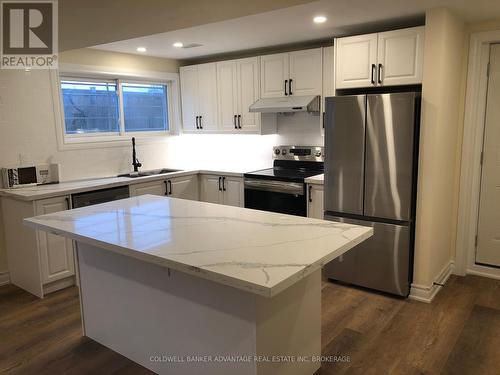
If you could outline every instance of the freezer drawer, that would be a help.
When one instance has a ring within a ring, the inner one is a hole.
[[[411,210],[414,162],[415,105],[416,93],[396,93],[392,94],[367,95],[366,147],[364,205],[364,215],[373,217],[404,221],[409,221],[411,216]]]
[[[409,279],[410,265],[410,228],[406,226],[347,219],[329,216],[325,216],[326,220],[338,221],[374,227],[374,235],[370,238],[333,261],[324,266],[324,275],[328,278],[397,295],[408,296],[410,285]]]
[[[366,94],[365,95],[332,97],[326,98],[325,137],[325,188],[325,210],[361,215],[363,214],[363,196],[365,149]]]

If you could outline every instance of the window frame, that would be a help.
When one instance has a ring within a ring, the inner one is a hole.
[[[148,84],[165,85],[167,93],[166,98],[167,122],[170,118],[169,101],[169,94],[170,88],[168,82],[156,82],[149,80],[132,80],[120,78],[114,79],[104,79],[100,77],[89,77],[61,75],[59,77],[59,84],[60,86],[63,80],[68,81],[83,82],[86,80],[98,83],[115,83],[118,102],[118,118],[119,128],[118,132],[106,132],[86,133],[70,134],[66,132],[66,124],[64,124],[64,134],[65,138],[83,138],[92,137],[96,138],[105,137],[123,137],[128,135],[131,137],[139,137],[146,133],[152,136],[170,134],[170,124],[168,121],[168,130],[148,131],[143,131],[127,132],[125,128],[124,105],[122,88],[123,84]],[[64,105],[62,105],[61,110],[65,122]]]
[[[51,78],[54,101],[54,108],[56,120],[58,144],[60,150],[80,148],[95,148],[111,146],[119,146],[129,143],[133,136],[144,142],[162,142],[169,136],[178,134],[180,116],[179,73],[169,73],[140,71],[131,73],[127,72],[121,72],[108,68],[84,66],[60,63],[60,71],[51,71]],[[119,107],[119,132],[67,134],[66,130],[61,80],[86,80],[98,82],[116,82]],[[166,101],[166,106],[168,122],[168,129],[159,131],[144,131],[126,132],[124,121],[122,83],[141,84],[157,84],[165,85],[167,90]]]
[[[61,96],[61,111],[63,119],[63,130],[65,138],[75,138],[90,137],[113,136],[120,136],[124,135],[121,130],[122,124],[121,111],[120,96],[120,88],[118,80],[98,78],[94,77],[86,77],[64,76],[59,76],[59,85]],[[119,128],[118,132],[110,132],[78,133],[72,134],[66,132],[66,120],[64,110],[64,105],[63,101],[61,84],[63,80],[68,81],[83,82],[87,79],[89,82],[102,83],[116,83],[116,88],[118,103],[118,116]]]

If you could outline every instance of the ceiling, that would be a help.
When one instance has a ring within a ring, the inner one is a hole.
[[[59,50],[63,51],[87,47],[95,45],[165,32],[256,14],[306,3],[314,0],[183,0],[58,0],[59,8]]]
[[[466,22],[472,22],[500,17],[500,0],[421,0],[417,1],[387,0],[321,0],[273,11],[162,33],[95,46],[99,49],[127,53],[137,53],[136,48],[141,46],[147,49],[146,55],[177,59],[194,59],[207,56],[227,53],[331,38],[335,36],[381,30],[398,27],[411,26],[423,22],[426,9],[438,6],[445,6]],[[176,48],[171,45],[179,41],[187,45],[193,43],[202,45],[195,48]],[[312,22],[313,17],[320,14],[328,17],[324,24],[316,24]]]

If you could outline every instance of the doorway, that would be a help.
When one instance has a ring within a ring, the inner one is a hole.
[[[479,207],[477,227],[475,262],[482,265],[500,267],[500,44],[491,44],[490,49],[488,83],[483,144],[481,159],[481,174]]]

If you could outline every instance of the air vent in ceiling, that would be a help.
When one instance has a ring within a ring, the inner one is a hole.
[[[186,49],[199,47],[203,45],[202,44],[196,43],[192,43],[190,44],[184,45],[182,48]]]

